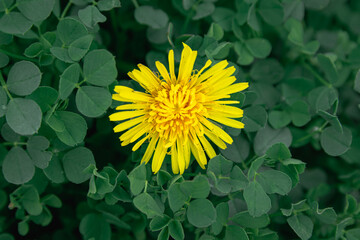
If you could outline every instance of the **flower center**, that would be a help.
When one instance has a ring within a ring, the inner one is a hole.
[[[199,125],[198,115],[203,115],[207,112],[202,103],[201,93],[197,93],[195,88],[189,88],[188,85],[183,85],[177,84],[175,85],[167,86],[158,91],[154,101],[150,104],[149,119],[148,121],[152,123],[154,128],[159,134],[159,136],[165,140],[170,147],[175,142],[178,137],[186,137],[193,128],[199,128],[200,124]]]

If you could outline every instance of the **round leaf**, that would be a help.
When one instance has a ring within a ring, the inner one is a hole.
[[[87,54],[84,59],[84,65],[83,69],[85,78],[85,80],[89,83],[100,86],[107,86],[113,82],[116,79],[117,73],[116,65],[114,57],[111,53],[106,50],[100,49],[102,50],[94,50]]]
[[[282,6],[278,0],[262,0],[259,5],[259,9],[258,9],[260,14],[267,23],[271,25],[280,25],[282,22],[284,18],[284,10]]]
[[[343,154],[350,148],[352,140],[352,135],[351,131],[347,128],[343,126],[343,133],[339,132],[336,128],[331,126],[327,128],[322,132],[321,137],[321,145],[325,152],[331,156],[338,156]]]
[[[57,34],[61,41],[66,45],[68,45],[74,41],[86,35],[87,35],[88,32],[85,26],[79,21],[75,19],[71,18],[67,18],[60,20],[57,29]]]
[[[103,215],[94,213],[89,213],[81,220],[79,229],[81,234],[82,234],[84,239],[109,240],[111,239],[111,229],[110,225],[104,217]]]
[[[2,167],[2,171],[6,180],[10,183],[15,184],[23,184],[31,180],[35,173],[35,168],[30,158],[26,152],[20,147],[13,147],[6,156],[3,162]]]
[[[87,129],[87,125],[85,120],[78,114],[72,112],[64,111],[58,111],[52,116],[64,127],[61,132],[56,131],[56,133],[60,140],[66,144],[70,146],[75,146],[75,145],[80,143],[84,140],[86,133]]]
[[[10,34],[23,34],[25,33],[31,28],[32,24],[28,19],[24,17],[24,15],[18,12],[16,12],[12,11],[12,12],[3,15],[0,19],[0,31]]]
[[[271,206],[271,201],[260,184],[257,182],[251,182],[244,190],[243,194],[244,196],[245,201],[248,207],[249,214],[254,217],[258,217],[266,213],[270,210]]]
[[[286,128],[275,130],[267,126],[263,129],[259,130],[256,135],[254,141],[254,149],[255,153],[259,156],[262,156],[266,152],[268,148],[275,144],[280,142],[284,143],[287,147],[291,144],[292,140],[292,136],[290,130]]]
[[[41,78],[41,73],[38,67],[34,63],[27,61],[21,61],[14,64],[9,73],[7,81],[7,85],[9,90],[16,95],[23,96],[31,94],[40,84]]]
[[[78,147],[66,153],[63,158],[63,165],[66,177],[67,177],[69,181],[78,184],[84,182],[90,178],[91,174],[89,173],[84,172],[84,168],[85,169],[91,164],[95,164],[94,156],[90,150],[84,147]]]
[[[192,201],[188,207],[187,212],[187,218],[190,223],[194,226],[199,228],[206,227],[210,226],[216,219],[216,211],[212,203],[207,199],[197,199],[193,201]]]
[[[40,87],[36,89],[33,93],[26,97],[33,100],[38,104],[41,109],[43,113],[49,110],[56,101],[58,97],[58,92],[53,88],[46,86],[40,86]]]
[[[135,9],[135,17],[136,21],[140,23],[157,29],[161,28],[166,27],[167,24],[169,19],[168,18],[167,14],[163,11],[159,9],[154,9],[153,7],[149,6],[141,6]]]
[[[270,53],[272,48],[270,43],[268,40],[261,38],[255,38],[247,40],[246,40],[245,44],[249,51],[254,57],[259,58],[266,58]]]
[[[86,116],[94,118],[103,115],[110,106],[112,102],[111,95],[107,89],[101,87],[85,86],[80,88],[79,88],[76,95],[76,104],[79,111]]]
[[[6,114],[6,118],[7,122],[12,129],[17,133],[21,135],[31,135],[37,132],[41,125],[42,115],[40,107],[36,103],[36,102],[30,99],[15,98],[10,100]]]
[[[45,20],[51,13],[53,9],[55,2],[55,0],[17,0],[17,7],[23,15],[34,22],[37,22]]]

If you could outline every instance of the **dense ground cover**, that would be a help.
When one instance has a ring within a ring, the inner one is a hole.
[[[23,239],[93,239],[97,240],[120,239],[254,239],[258,240],[287,239],[360,239],[360,168],[360,94],[360,2],[356,0],[137,0],[128,1],[110,0],[28,0],[0,0],[0,240]],[[244,111],[244,130],[220,125],[235,141],[224,150],[214,146],[217,155],[202,170],[192,155],[189,168],[181,175],[173,174],[170,155],[166,156],[160,171],[154,175],[149,164],[140,164],[149,141],[132,153],[133,144],[122,147],[109,116],[122,103],[111,99],[115,85],[127,86],[139,91],[144,90],[126,74],[142,62],[157,74],[156,61],[160,61],[168,68],[168,53],[173,48],[177,70],[183,48],[183,42],[198,52],[194,69],[200,70],[209,58],[214,64],[225,59],[235,68],[236,83],[249,82],[249,89],[230,95]]]

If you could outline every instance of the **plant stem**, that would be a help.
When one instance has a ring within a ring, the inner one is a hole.
[[[27,143],[25,142],[3,142],[2,144],[5,146],[16,146],[23,145],[27,145]]]
[[[60,17],[60,20],[64,18],[71,6],[72,2],[70,0],[65,7],[63,12],[62,13]]]
[[[0,82],[3,88],[7,94],[10,100],[14,99],[13,98],[9,91],[8,90],[6,83],[2,75],[1,69],[0,71]]]
[[[0,52],[5,54],[13,58],[23,60],[32,61],[30,62],[38,63],[38,61],[34,59],[28,58],[24,56],[18,55],[19,54],[12,53],[0,48]]]
[[[138,0],[132,0],[132,2],[136,9],[137,7],[138,9],[139,5],[138,2],[136,1]]]

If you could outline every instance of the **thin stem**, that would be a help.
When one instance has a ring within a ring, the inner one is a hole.
[[[16,146],[27,145],[27,143],[25,142],[3,142],[2,144],[5,146]]]
[[[330,88],[333,86],[329,83],[314,70],[311,65],[310,65],[304,61],[302,61],[303,66],[312,73],[314,77],[320,81],[321,83]]]
[[[137,7],[138,9],[139,5],[138,2],[136,1],[138,0],[132,0],[132,2],[136,9]]]
[[[9,13],[17,7],[17,3],[15,4],[8,9],[6,9],[6,14],[8,14]]]
[[[316,129],[310,133],[305,136],[300,138],[295,141],[295,143],[297,143],[305,140],[311,137],[313,137],[313,135],[317,133],[322,132],[325,127],[326,127],[329,122],[327,121],[326,121],[317,129]]]
[[[12,53],[0,48],[0,52],[5,54],[13,58],[17,59],[30,61],[36,63],[38,63],[38,61],[34,59],[29,58],[21,55],[15,54],[17,53]]]
[[[60,17],[60,20],[64,18],[71,6],[72,2],[70,0],[65,7],[65,8]]]
[[[9,91],[8,90],[6,83],[2,75],[1,69],[0,71],[0,82],[3,88],[7,94],[9,98],[10,99],[12,100],[13,98]]]

